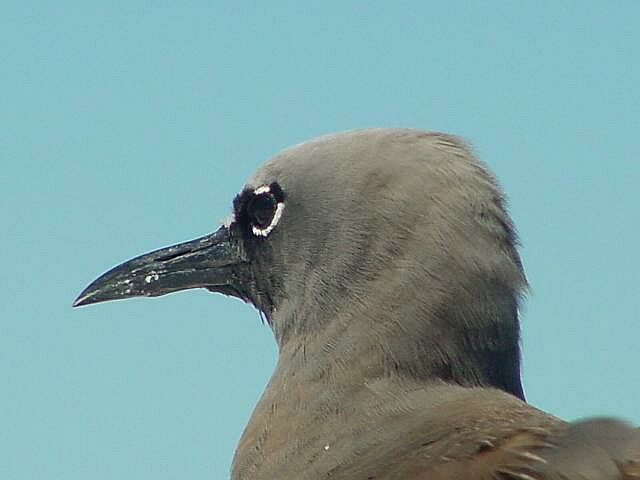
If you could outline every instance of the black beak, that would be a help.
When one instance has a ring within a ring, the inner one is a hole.
[[[145,254],[123,263],[102,275],[85,288],[73,303],[73,307],[112,300],[122,299],[139,296],[158,296],[181,290],[196,288],[206,288],[212,291],[241,296],[238,292],[247,263],[242,250],[238,243],[232,241],[229,228],[222,226],[216,232],[194,240],[161,249]]]

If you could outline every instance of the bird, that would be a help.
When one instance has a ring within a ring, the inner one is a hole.
[[[506,207],[506,197],[488,167],[478,159],[463,140],[450,134],[407,128],[371,128],[328,134],[288,148],[270,158],[253,174],[232,202],[232,215],[210,235],[135,257],[97,278],[75,299],[74,306],[141,296],[156,296],[195,287],[243,299],[259,310],[273,332],[279,350],[276,367],[238,443],[231,469],[231,480],[401,480],[482,479],[505,480],[583,480],[640,479],[640,429],[619,419],[603,417],[567,422],[526,403],[520,376],[519,307],[529,288],[518,251],[519,241]]]

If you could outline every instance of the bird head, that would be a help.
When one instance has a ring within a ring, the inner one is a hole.
[[[456,137],[409,129],[366,129],[328,135],[286,149],[260,167],[233,201],[231,219],[211,235],[139,256],[112,269],[91,283],[74,302],[76,306],[137,296],[155,296],[192,288],[202,288],[248,300],[266,316],[281,349],[304,342],[356,351],[354,345],[363,345],[380,353],[384,367],[415,376],[433,376],[458,383],[492,385],[520,396],[518,302],[526,283],[518,254],[516,235],[504,205],[504,197],[490,173]]]

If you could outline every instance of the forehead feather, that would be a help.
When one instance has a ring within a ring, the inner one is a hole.
[[[435,132],[407,129],[364,129],[322,136],[283,150],[264,164],[249,181],[249,187],[256,188],[277,181],[285,191],[307,193],[377,190],[387,187],[400,189],[413,188],[416,194],[437,188],[464,187],[473,195],[480,196],[484,193],[494,196],[498,190],[492,176],[483,165],[474,158],[462,141],[455,137]]]

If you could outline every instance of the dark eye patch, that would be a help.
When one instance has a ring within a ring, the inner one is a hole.
[[[250,188],[245,189],[235,198],[233,202],[235,217],[238,223],[242,229],[252,236],[256,233],[251,233],[253,228],[263,230],[267,229],[274,219],[279,203],[283,203],[285,199],[285,195],[278,183],[274,182],[267,186],[260,187],[256,189]]]
[[[248,201],[246,209],[249,220],[252,225],[262,229],[267,228],[271,223],[274,217],[278,203],[274,195],[270,192],[261,193],[253,195]]]

